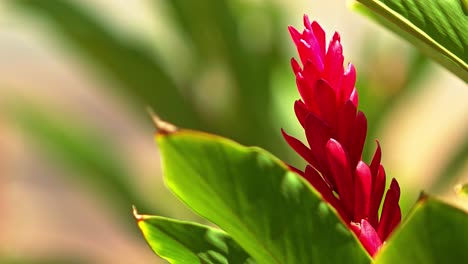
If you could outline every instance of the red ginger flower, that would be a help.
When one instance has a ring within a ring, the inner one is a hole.
[[[393,178],[385,198],[380,219],[378,214],[385,187],[386,178],[384,168],[381,164],[381,150],[377,141],[377,148],[370,165],[362,161],[362,153],[367,131],[367,120],[363,112],[357,110],[358,104],[358,94],[355,87],[356,73],[354,66],[350,63],[345,71],[343,67],[344,60],[339,34],[335,33],[326,51],[325,32],[317,22],[310,22],[305,14],[304,19],[305,30],[301,33],[293,27],[288,28],[298,51],[302,66],[292,57],[291,63],[298,89],[302,99],[296,101],[294,107],[295,113],[305,132],[309,148],[297,139],[287,134],[282,130],[283,136],[291,147],[309,163],[303,171],[290,167],[309,181],[314,188],[319,191],[325,200],[332,205],[357,236],[368,252],[373,256],[401,220],[401,212],[398,204],[400,191],[397,181]]]

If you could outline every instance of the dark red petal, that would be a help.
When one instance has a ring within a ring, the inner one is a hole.
[[[296,46],[299,46],[300,40],[302,37],[301,33],[295,28],[291,26],[288,26],[288,29],[290,33],[291,37],[293,40]]]
[[[370,203],[372,188],[372,179],[371,172],[367,164],[366,165],[363,161],[359,161],[356,168],[355,172],[354,185],[354,221],[357,222],[368,217],[370,207]]]
[[[356,113],[357,109],[356,109],[351,101],[347,100],[342,106],[338,113],[337,120],[336,132],[338,141],[342,143],[342,145],[349,149],[350,145],[351,137],[356,117]]]
[[[291,64],[294,74],[296,75],[300,72],[302,71],[301,67],[295,58],[291,58]]]
[[[311,32],[312,30],[311,23],[309,19],[308,15],[304,15],[303,17],[303,21],[304,27],[310,30]]]
[[[314,58],[313,60],[314,54],[312,48],[308,42],[306,40],[302,39],[301,39],[298,44],[297,47],[300,59],[303,65],[309,60],[311,60],[314,64],[315,62]]]
[[[353,129],[352,137],[352,141],[349,149],[350,163],[351,167],[356,167],[357,163],[361,158],[362,153],[366,137],[367,129],[367,120],[363,112],[359,111],[356,118]]]
[[[289,170],[290,170],[298,174],[303,177],[304,177],[304,172],[297,168],[291,165],[287,164]]]
[[[350,229],[355,233],[358,238],[361,232],[361,225],[362,224],[358,223],[351,221],[349,225]]]
[[[370,167],[372,176],[373,182],[375,182],[375,177],[376,179],[377,175],[381,161],[381,148],[378,140],[376,140],[377,147],[373,156]]]
[[[398,183],[395,178],[392,178],[391,184],[390,185],[390,189],[392,189],[395,193],[397,197],[397,200],[399,200],[400,196],[400,187]]]
[[[362,219],[361,224],[361,231],[359,235],[359,239],[363,245],[366,250],[368,251],[371,256],[374,256],[377,251],[378,251],[382,244],[382,242],[379,237],[377,233],[370,223],[369,223],[364,219]]]
[[[374,181],[373,182],[373,186],[371,200],[371,205],[369,213],[369,221],[376,229],[378,225],[378,214],[381,202],[385,189],[386,177],[384,167],[380,164],[379,167],[377,175]]]
[[[312,90],[302,74],[301,73],[297,73],[299,74],[296,74],[296,83],[299,93],[300,94],[302,99],[308,107],[314,104]]]
[[[324,63],[323,59],[321,55],[320,47],[316,38],[311,29],[305,29],[302,35],[302,40],[300,41],[304,42],[305,46],[307,49],[307,54],[303,54],[307,56],[303,62],[304,65],[305,61],[309,60],[321,71],[322,71],[324,67]]]
[[[331,203],[335,203],[339,201],[338,200],[333,194],[332,190],[320,175],[317,170],[312,167],[308,165],[307,164],[305,171],[304,178],[323,196],[325,200]]]
[[[341,46],[339,34],[336,31],[329,45],[327,53],[325,57],[325,67],[323,71],[323,78],[328,81],[331,86],[335,92],[338,92],[341,87],[341,84],[344,70],[343,67],[344,58],[342,54],[342,46]]]
[[[312,154],[311,150],[304,145],[301,141],[289,135],[282,129],[281,130],[282,134],[284,138],[290,146],[292,148],[303,158],[310,164],[315,167],[316,165],[317,167],[317,163]]]
[[[294,104],[294,109],[296,116],[302,127],[305,127],[305,120],[309,112],[306,105],[304,104],[302,100],[296,100]]]
[[[318,163],[318,167],[313,166],[318,169],[322,174],[325,178],[325,179],[331,186],[335,186],[333,179],[329,178],[330,174],[327,164],[328,164],[326,156],[324,155],[325,151],[325,147],[328,141],[331,137],[331,130],[329,126],[328,126],[314,115],[313,113],[309,113],[306,118],[305,123],[305,131],[306,137],[308,142],[313,156]]]
[[[335,183],[336,183],[337,191],[344,206],[346,211],[351,216],[354,208],[353,182],[352,180],[351,169],[349,165],[349,160],[345,151],[339,142],[332,138],[327,142],[326,147],[326,151],[330,169]]]
[[[316,170],[310,166],[306,166],[304,178],[321,194],[325,201],[331,204],[338,212],[345,222],[348,222],[349,220],[342,207],[339,200],[335,197],[332,190]]]
[[[358,89],[354,88],[353,89],[350,96],[349,95],[349,100],[351,100],[356,108],[358,108],[358,95],[357,90]]]
[[[312,28],[313,32],[316,37],[318,43],[320,47],[322,60],[325,58],[326,46],[326,37],[325,32],[319,24],[315,21],[313,21],[312,24]]]
[[[315,86],[317,82],[321,77],[321,73],[320,72],[317,68],[316,65],[313,64],[312,61],[308,60],[305,64],[302,73],[303,77],[305,78],[309,85],[311,87]]]
[[[331,137],[331,130],[329,126],[312,113],[309,113],[306,118],[305,123],[305,132],[308,143],[313,152],[317,154],[317,156],[322,156],[325,150],[325,146]]]
[[[388,236],[390,236],[394,229],[400,224],[401,220],[401,210],[399,206],[398,205],[396,212],[394,216],[391,224],[390,229]]]
[[[343,75],[342,83],[341,88],[339,93],[340,100],[339,98],[339,103],[342,103],[350,99],[350,96],[354,88],[354,87],[356,80],[356,72],[355,68],[353,64],[349,63],[347,68]]]
[[[384,203],[382,211],[381,219],[377,231],[382,241],[385,241],[389,234],[390,234],[392,225],[393,219],[399,207],[398,202],[400,193],[398,183],[393,178],[389,189],[387,192]]]
[[[327,82],[322,79],[320,79],[313,88],[313,99],[316,105],[318,106],[319,116],[322,120],[326,121],[329,126],[334,127],[336,122],[336,116],[337,112],[336,105],[336,97],[335,93],[331,87]]]

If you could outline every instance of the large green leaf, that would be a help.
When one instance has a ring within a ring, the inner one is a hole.
[[[335,211],[328,206],[304,179],[287,169],[286,165],[270,154],[256,147],[245,147],[226,139],[199,132],[180,131],[171,133],[158,133],[156,137],[162,156],[165,180],[169,188],[184,202],[195,211],[222,228],[259,263],[367,263],[371,260],[356,238],[337,216]]]
[[[380,264],[391,263],[423,263],[427,264],[446,263],[465,263],[468,258],[468,253],[467,249],[468,241],[468,213],[431,198],[423,197],[417,204],[408,218],[384,246],[381,252],[377,257],[376,263]]]
[[[227,234],[217,229],[193,223],[180,221],[158,216],[140,215],[135,213],[135,217],[141,230],[147,241],[156,254],[173,264],[192,263],[208,263],[212,264],[239,263],[252,264],[256,262]]]
[[[409,0],[357,0],[373,12],[363,9],[361,5],[356,5],[358,11],[361,11],[390,29],[401,35],[419,48],[427,55],[435,60],[450,70],[465,81],[468,82],[468,32],[466,29],[468,25],[468,17],[464,13],[462,0],[433,0],[429,1]]]

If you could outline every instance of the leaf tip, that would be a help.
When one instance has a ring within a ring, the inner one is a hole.
[[[138,222],[142,221],[143,220],[143,216],[139,214],[135,205],[132,205],[132,210],[134,217],[137,221]]]
[[[423,191],[422,191],[419,196],[418,201],[417,199],[418,203],[422,203],[426,202],[429,198],[429,195]]]
[[[146,109],[151,118],[153,123],[156,128],[158,133],[161,134],[170,134],[175,132],[179,129],[176,126],[170,123],[163,120],[156,114],[155,113],[152,108],[148,107]]]
[[[457,184],[454,188],[455,193],[460,197],[463,197],[468,198],[468,183],[464,183],[466,184]]]
[[[466,0],[460,0],[460,3],[464,14],[467,15],[468,15],[468,1]]]

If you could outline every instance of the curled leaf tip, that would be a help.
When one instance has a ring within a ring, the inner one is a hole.
[[[151,118],[153,123],[156,128],[158,133],[163,134],[170,134],[175,132],[179,129],[176,126],[170,123],[163,120],[156,114],[154,112],[150,107],[147,107],[147,111]]]
[[[468,198],[468,183],[464,183],[466,184],[457,184],[454,188],[455,191],[457,195],[461,197]]]
[[[428,194],[423,191],[422,191],[419,196],[418,201],[420,203],[424,203],[427,199],[428,201],[429,196]]]
[[[468,0],[459,0],[463,11],[465,15],[468,15]]]
[[[134,217],[137,221],[141,221],[143,219],[142,215],[139,214],[135,205],[132,205],[132,210]]]

